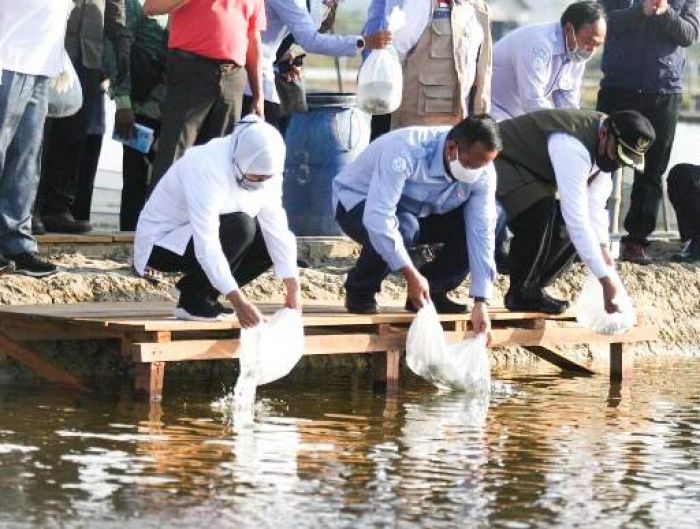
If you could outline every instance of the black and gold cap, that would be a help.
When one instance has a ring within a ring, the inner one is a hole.
[[[650,121],[639,112],[632,110],[624,110],[610,114],[610,128],[617,143],[617,153],[624,165],[630,166],[639,171],[644,171],[644,157],[656,139],[655,131]]]

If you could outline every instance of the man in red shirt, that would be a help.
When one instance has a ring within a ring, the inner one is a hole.
[[[170,14],[169,52],[167,62],[167,94],[162,109],[162,123],[158,150],[154,164],[152,188],[175,160],[179,158],[188,147],[228,134],[241,116],[242,97],[246,84],[245,68],[253,99],[252,112],[264,118],[264,98],[262,92],[262,49],[260,33],[266,26],[265,12],[263,0],[145,0],[144,11],[147,15]]]

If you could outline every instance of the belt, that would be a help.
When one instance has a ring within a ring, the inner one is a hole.
[[[194,61],[219,66],[229,66],[235,68],[240,68],[241,66],[234,61],[223,59],[214,59],[190,52],[178,49],[170,49],[169,52],[172,56],[182,59]]]

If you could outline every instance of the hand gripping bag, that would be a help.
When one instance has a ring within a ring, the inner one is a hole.
[[[395,50],[389,46],[389,48],[373,50],[362,65],[358,74],[357,104],[359,108],[370,115],[387,114],[396,110],[401,104],[403,84],[402,68]]]
[[[83,104],[83,99],[82,88],[76,72],[71,60],[67,53],[64,50],[63,61],[63,71],[49,81],[48,90],[48,111],[47,116],[53,118],[61,118],[71,116],[77,113],[81,108]]]
[[[614,268],[610,268],[610,275],[618,290],[615,301],[621,311],[610,314],[605,311],[602,286],[599,281],[593,274],[589,274],[583,284],[582,290],[574,306],[577,322],[583,326],[599,334],[612,335],[623,334],[636,324],[636,314],[632,301]]]
[[[453,344],[447,344],[434,305],[430,304],[419,310],[409,329],[407,338],[406,355],[407,364],[413,372],[429,381],[438,387],[464,391],[469,393],[478,394],[489,393],[491,385],[490,364],[486,348],[486,336],[482,333],[471,339]]]

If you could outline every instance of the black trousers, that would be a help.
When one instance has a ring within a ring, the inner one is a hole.
[[[700,166],[689,164],[677,164],[670,170],[667,183],[669,197],[676,213],[681,240],[685,242],[692,239],[700,242]]]
[[[607,88],[601,88],[598,95],[597,109],[609,114],[621,110],[637,110],[652,123],[656,133],[656,140],[645,156],[645,172],[636,172],[632,189],[630,206],[623,225],[628,233],[624,240],[646,245],[648,236],[655,230],[658,214],[663,196],[662,179],[668,165],[675,135],[681,101],[681,94],[658,95],[654,94],[639,94],[633,91]]]
[[[381,115],[373,115],[371,119],[371,131],[370,142],[377,138],[391,130],[391,114],[383,114]]]
[[[279,129],[280,129],[280,118],[281,110],[279,104],[265,100],[264,103],[265,121],[269,124]],[[252,99],[250,96],[244,95],[242,105],[242,111],[241,115],[244,116],[250,113],[252,108]]]
[[[447,213],[420,218],[406,211],[397,211],[400,232],[405,245],[409,247],[419,244],[444,243],[433,260],[421,267],[420,272],[425,276],[434,292],[447,292],[459,286],[466,277],[469,272],[463,207],[459,207]],[[348,274],[345,286],[349,292],[364,295],[372,295],[380,291],[382,282],[390,272],[390,267],[372,245],[362,221],[365,205],[363,201],[347,212],[341,203],[337,205],[336,219],[343,231],[352,239],[362,245],[360,255],[354,267]]]
[[[232,63],[225,63],[177,50],[170,50],[166,64],[167,76],[167,94],[162,106],[162,119],[160,139],[153,170],[152,188],[173,163],[192,145],[205,143],[210,140],[230,133],[241,115],[242,96],[246,85],[246,76],[245,69]]]
[[[146,154],[124,145],[122,162],[123,172],[123,183],[120,208],[120,231],[135,231],[139,215],[144,206],[147,195],[147,191],[151,178],[160,129],[160,121],[136,114],[135,119],[137,123],[144,125],[154,130],[154,141],[150,151]]]
[[[566,229],[559,202],[553,198],[544,198],[516,217],[508,220],[508,225],[513,234],[510,246],[509,262],[510,272],[510,292],[523,292],[539,290],[549,285],[572,264],[576,252]]]
[[[101,78],[101,70],[84,68],[79,59],[74,64],[83,92],[83,106],[75,115],[63,118],[48,119],[44,131],[44,143],[42,153],[42,165],[38,196],[38,210],[41,214],[50,215],[71,212],[81,220],[88,220],[95,175],[95,171],[89,172],[93,163],[96,169],[96,160],[87,159],[83,166],[83,160],[94,155],[96,150],[99,159],[99,149],[97,140],[93,138],[87,146],[89,120],[96,104],[102,104],[102,94],[99,89]],[[75,207],[79,195],[81,200]]]
[[[256,278],[271,267],[272,263],[257,220],[244,213],[234,213],[220,216],[220,238],[223,251],[231,267],[231,271],[239,286],[243,286]],[[215,299],[220,294],[210,282],[195,255],[194,244],[191,239],[183,256],[156,245],[151,252],[148,263],[151,268],[166,272],[180,272],[184,274],[177,284],[182,299],[204,298]]]

